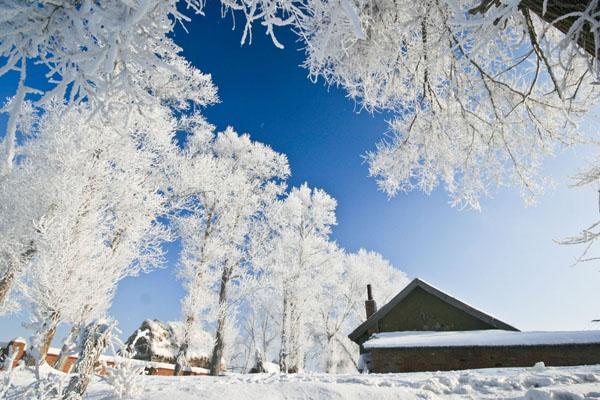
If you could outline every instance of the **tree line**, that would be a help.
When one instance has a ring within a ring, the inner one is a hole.
[[[219,133],[202,115],[202,109],[219,100],[211,78],[185,60],[171,35],[176,25],[189,23],[191,14],[201,14],[206,6],[202,0],[48,0],[30,1],[10,0],[0,3],[0,78],[16,78],[14,95],[1,107],[8,119],[0,150],[0,302],[4,313],[26,304],[31,312],[31,353],[40,363],[59,323],[74,326],[64,347],[68,351],[75,339],[94,356],[110,334],[110,325],[105,319],[119,281],[164,264],[164,243],[178,239],[183,244],[178,268],[187,293],[181,307],[186,332],[204,320],[214,336],[210,370],[216,374],[232,345],[231,326],[247,330],[253,359],[277,359],[283,371],[300,370],[310,360],[313,344],[321,346],[322,364],[331,371],[346,348],[341,334],[349,321],[359,319],[354,294],[364,281],[351,265],[377,266],[377,276],[386,274],[390,264],[369,253],[347,254],[330,239],[336,202],[324,192],[304,185],[287,191],[285,182],[290,173],[286,157],[229,129]],[[541,172],[544,159],[582,142],[594,146],[595,139],[580,134],[578,122],[597,102],[599,1],[505,0],[374,1],[370,0],[221,0],[222,15],[243,15],[241,43],[250,43],[256,26],[261,25],[277,47],[283,48],[277,32],[290,27],[304,46],[306,68],[312,80],[340,86],[367,112],[385,110],[392,114],[389,133],[365,159],[381,190],[391,196],[415,189],[428,193],[443,184],[454,206],[480,208],[480,198],[498,186],[516,185],[528,202],[536,199],[549,183]],[[65,393],[83,392],[94,362],[81,356],[81,370]],[[597,223],[566,242],[592,244],[598,236]],[[597,166],[579,174],[575,183],[584,185],[599,180]],[[34,88],[31,78],[33,65],[44,72],[46,84]],[[178,355],[178,372],[186,365],[186,339]],[[340,289],[350,297],[328,295]]]

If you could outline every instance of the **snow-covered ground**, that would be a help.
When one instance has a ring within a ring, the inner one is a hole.
[[[334,399],[338,400],[393,399],[411,400],[416,399],[494,399],[559,400],[600,399],[600,365],[573,367],[543,367],[495,369],[426,373],[351,375],[304,374],[265,374],[243,375],[235,374],[224,377],[169,377],[147,376],[140,379],[142,390],[138,398],[150,400],[168,399],[187,400],[197,399],[210,400],[267,400]],[[96,377],[86,398],[96,400],[117,398],[113,393],[110,386]],[[18,387],[32,382],[34,376],[30,370],[18,370],[12,380]],[[8,394],[7,399],[18,399],[14,394]]]

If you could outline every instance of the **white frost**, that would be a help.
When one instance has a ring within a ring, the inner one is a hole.
[[[143,391],[137,398],[147,400],[171,399],[184,400],[284,400],[318,399],[323,400],[343,399],[349,400],[379,399],[383,400],[442,399],[499,399],[530,400],[598,398],[600,391],[600,366],[549,368],[539,371],[534,368],[516,368],[420,373],[390,374],[343,374],[339,375],[323,374],[233,374],[223,377],[184,377],[142,376],[141,380]],[[13,372],[12,381],[13,386],[7,394],[9,398],[25,398],[17,396],[34,378],[30,370],[20,368]],[[87,399],[105,398],[109,386],[96,377],[91,385]],[[7,374],[0,372],[0,380]]]

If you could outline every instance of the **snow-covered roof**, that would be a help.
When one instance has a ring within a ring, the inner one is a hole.
[[[147,319],[142,324],[127,340],[125,344],[129,345],[133,343],[139,331],[147,331],[147,335],[139,339],[136,345],[136,354],[134,358],[147,360],[150,361],[156,356],[166,360],[175,360],[183,337],[183,325],[179,322],[163,322],[156,320]],[[194,328],[190,334],[187,354],[190,359],[198,358],[207,358],[210,353],[212,344],[212,336],[199,328]]]
[[[388,332],[375,334],[362,345],[367,349],[378,348],[452,347],[490,347],[548,345],[589,344],[600,343],[600,331],[596,330],[582,331],[526,332],[499,330],[477,330],[473,331],[449,331],[445,332],[435,331],[416,331]]]
[[[61,349],[60,348],[50,347],[49,349],[48,347],[47,354],[50,355],[59,355],[61,351]]]
[[[144,366],[147,368],[158,368],[170,370],[175,370],[175,364],[161,362],[157,362],[138,360],[131,360],[132,364],[140,366]],[[208,375],[210,371],[209,369],[198,367],[183,367],[182,371],[190,371],[197,374],[203,374]],[[113,361],[112,357],[106,361]]]
[[[402,290],[391,300],[372,315],[347,336],[352,340],[356,342],[360,336],[367,332],[369,328],[374,326],[398,304],[417,288],[423,289],[428,293],[474,317],[498,329],[518,331],[518,329],[485,313],[454,297],[447,294],[430,284],[418,278],[416,278]]]

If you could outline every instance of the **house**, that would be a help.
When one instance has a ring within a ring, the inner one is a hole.
[[[148,361],[158,365],[164,366],[168,364],[174,365],[179,351],[181,339],[183,335],[183,327],[180,323],[146,319],[130,336],[125,343],[129,350],[133,352],[132,358],[139,360]],[[190,334],[190,341],[187,353],[188,357],[187,361],[189,366],[194,368],[207,369],[209,366],[209,356],[213,338],[205,332],[199,329],[194,329]]]
[[[379,373],[428,371],[504,367],[529,367],[541,361],[547,365],[558,366],[600,364],[600,331],[566,332],[521,332],[516,328],[467,304],[419,279],[415,279],[379,310],[373,299],[370,285],[368,285],[365,306],[368,319],[349,334],[349,338],[360,346],[361,358],[369,371]]]
[[[12,362],[11,368],[15,368],[22,362],[27,362],[28,357],[26,353],[27,343],[24,338],[16,338],[7,343],[0,343],[0,372],[7,367],[6,360],[10,358]],[[134,365],[140,367],[144,366],[144,374],[149,375],[153,375],[170,376],[174,375],[175,364],[167,360],[162,361],[156,355],[146,352],[136,359],[129,361]],[[99,375],[107,375],[107,368],[115,367],[115,359],[111,356],[101,355],[96,365],[95,372]],[[183,375],[208,375],[209,370],[201,367],[197,367],[193,365],[183,369]],[[50,347],[45,359],[48,365],[53,366],[59,357],[60,349]],[[78,358],[78,354],[70,354],[61,371],[67,373],[71,372]],[[157,321],[152,321],[142,324],[142,328],[156,328],[161,328],[170,325],[161,323]],[[192,358],[191,363],[197,364],[205,361],[201,358]],[[136,348],[143,349],[143,345],[139,344]]]

